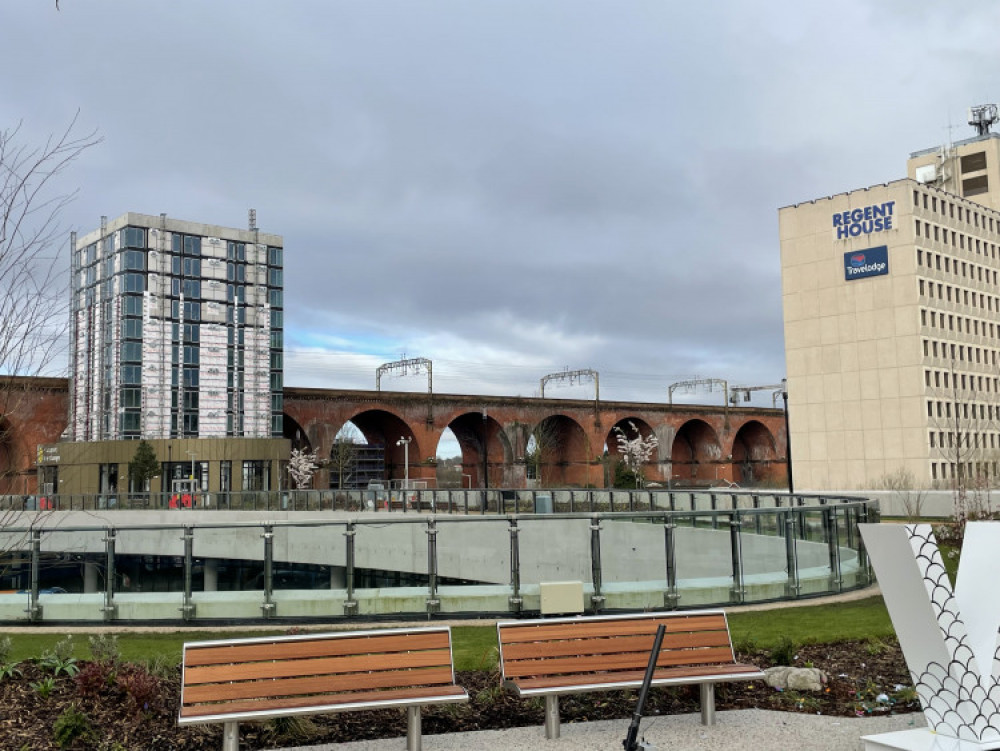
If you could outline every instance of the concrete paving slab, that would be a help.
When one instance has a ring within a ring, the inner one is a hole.
[[[658,751],[765,751],[769,749],[785,749],[797,751],[863,751],[862,736],[925,727],[923,715],[919,713],[880,717],[849,718],[751,709],[716,712],[716,725],[709,727],[701,725],[699,713],[643,718],[639,734]],[[562,723],[560,739],[545,740],[543,726],[438,735],[423,735],[423,751],[474,751],[493,749],[513,751],[619,751],[623,746],[630,719],[585,723]],[[405,738],[388,739],[299,747],[283,751],[401,751],[406,748]]]

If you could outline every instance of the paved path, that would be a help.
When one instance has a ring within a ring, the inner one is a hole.
[[[766,751],[770,749],[786,749],[790,751],[859,751],[863,749],[862,736],[925,726],[923,715],[919,713],[882,717],[848,718],[812,715],[752,709],[716,712],[716,725],[707,727],[701,725],[699,713],[642,719],[641,736],[658,751]],[[423,751],[484,751],[492,749],[507,751],[620,751],[630,723],[629,719],[585,723],[562,723],[560,739],[545,740],[543,726],[438,735],[424,735]],[[302,747],[283,751],[404,751],[405,738],[388,739]]]

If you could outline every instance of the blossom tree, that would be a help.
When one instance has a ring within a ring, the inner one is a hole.
[[[312,478],[318,466],[317,461],[317,452],[309,452],[299,449],[292,449],[289,461],[288,470],[295,484],[296,488],[301,489],[308,487],[311,483]]]
[[[642,487],[644,480],[642,465],[648,461],[658,446],[658,438],[652,433],[644,437],[633,422],[629,421],[628,425],[636,436],[630,439],[624,430],[616,425],[613,430],[616,434],[617,448],[627,468],[635,475],[636,487]]]

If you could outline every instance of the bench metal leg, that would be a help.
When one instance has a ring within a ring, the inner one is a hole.
[[[223,751],[239,751],[239,737],[238,722],[232,721],[228,721],[224,723],[223,736]]]
[[[715,694],[714,690],[715,684],[710,682],[700,683],[701,720],[703,725],[709,726],[715,724]]]
[[[407,706],[407,751],[422,751],[422,722],[421,709],[420,705]]]
[[[545,737],[548,739],[559,739],[560,733],[559,695],[545,695]]]

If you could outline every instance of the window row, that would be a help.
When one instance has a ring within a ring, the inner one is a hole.
[[[981,481],[989,477],[998,477],[998,462],[992,462],[963,462],[959,463],[951,462],[932,462],[930,466],[931,470],[931,480],[937,480],[960,479]]]
[[[990,365],[996,368],[998,359],[996,351],[985,348],[971,346],[942,341],[922,339],[924,357],[944,358],[959,362],[965,362]]]
[[[954,371],[925,369],[925,386],[939,388],[952,388],[964,391],[992,393],[1000,393],[1000,380],[996,377],[962,373],[955,373]],[[1000,406],[998,404],[996,417],[1000,420]],[[993,419],[992,407],[990,407],[990,419]]]
[[[996,270],[989,269],[971,262],[961,261],[948,255],[916,248],[917,267],[924,266],[949,273],[976,281],[997,285],[998,275]]]
[[[954,417],[954,419],[984,422],[996,419],[1000,420],[1000,406],[995,410],[989,405],[978,403],[958,402],[935,400],[927,400],[927,416],[931,419],[941,419],[946,421]],[[948,423],[943,423],[942,427],[947,427]]]
[[[978,319],[931,309],[921,308],[920,313],[921,325],[930,328],[937,328],[941,330],[956,331],[970,335],[992,338],[1000,338],[1000,325]]]
[[[918,294],[929,299],[936,299],[991,312],[1000,312],[1000,298],[987,294],[928,280],[920,279],[918,283]]]
[[[949,449],[957,449],[961,452],[974,451],[981,449],[996,450],[1000,445],[1000,434],[994,433],[962,432],[946,431],[929,431],[929,442],[930,448]]]
[[[924,210],[939,213],[943,217],[959,220],[991,232],[1000,231],[1000,220],[995,221],[994,217],[980,210],[964,207],[959,203],[934,196],[919,190],[913,190],[913,206],[918,207],[922,206]]]
[[[915,219],[915,234],[917,238],[923,237],[928,240],[949,244],[954,248],[961,250],[967,250],[994,260],[997,260],[997,247],[995,243],[991,243],[972,236],[968,236],[950,229]]]

